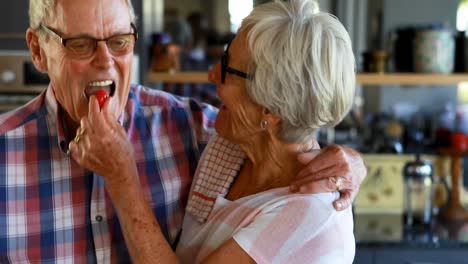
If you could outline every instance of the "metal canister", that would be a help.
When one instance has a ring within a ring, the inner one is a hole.
[[[405,186],[404,199],[404,222],[407,227],[426,226],[430,226],[432,219],[432,214],[434,194],[433,180],[433,169],[432,164],[428,161],[423,161],[418,158],[414,161],[407,162],[404,167],[403,172]]]
[[[414,42],[414,52],[413,54],[414,68],[416,72],[425,73],[440,73],[447,74],[453,72],[454,68],[455,42],[453,35],[450,30],[437,29],[439,30],[423,30],[417,32]]]

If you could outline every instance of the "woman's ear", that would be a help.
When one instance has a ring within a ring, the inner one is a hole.
[[[280,118],[276,115],[271,113],[267,115],[267,119],[269,124],[273,127],[279,127],[279,126],[281,123],[281,118]]]
[[[263,107],[262,114],[262,122],[264,122],[265,126],[265,128],[278,128],[281,123],[281,118],[275,114],[269,111],[268,109],[264,108]]]
[[[29,27],[26,33],[26,38],[27,44],[29,48],[32,59],[33,62],[37,70],[42,73],[47,73],[47,68],[46,57],[40,45],[39,37],[36,32],[30,28]]]

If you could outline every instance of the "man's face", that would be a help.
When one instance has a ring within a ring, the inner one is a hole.
[[[99,41],[95,52],[88,58],[78,58],[74,56],[55,38],[49,36],[40,43],[43,50],[48,73],[58,102],[65,110],[73,121],[78,123],[80,119],[88,114],[88,107],[89,97],[102,89],[112,96],[117,106],[115,114],[116,118],[121,114],[128,98],[132,73],[133,52],[117,56],[112,54],[104,41]],[[63,38],[87,37],[102,39],[119,34],[124,34],[132,32],[128,8],[125,0],[57,0],[55,17],[49,21],[43,21],[43,25],[48,27],[57,33]]]

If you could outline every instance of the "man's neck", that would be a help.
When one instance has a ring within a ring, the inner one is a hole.
[[[60,115],[62,118],[64,129],[64,131],[67,142],[69,142],[76,136],[76,132],[80,124],[74,121],[68,114],[64,109],[62,109],[60,110],[62,114]]]

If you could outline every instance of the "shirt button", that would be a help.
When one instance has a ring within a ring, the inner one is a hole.
[[[103,219],[104,218],[100,215],[97,215],[95,218],[95,219],[97,222],[101,222]]]

